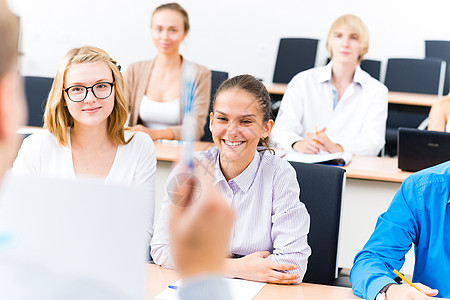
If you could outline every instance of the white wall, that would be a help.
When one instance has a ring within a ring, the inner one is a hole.
[[[276,0],[179,0],[188,12],[191,20],[191,31],[181,50],[185,57],[213,69],[227,71],[232,75],[249,73],[271,82],[280,37],[310,37],[320,39],[317,63],[323,64],[328,54],[325,48],[325,41],[330,25],[340,14],[351,13],[360,16],[368,26],[371,37],[370,49],[366,57],[385,61],[390,57],[424,57],[424,39],[450,40],[450,0],[381,0],[375,1],[353,0]],[[22,74],[27,75],[54,76],[59,60],[70,48],[88,44],[103,48],[124,67],[134,61],[153,57],[156,52],[151,39],[149,27],[151,13],[156,6],[168,1],[128,0],[8,0],[10,6],[22,19]]]

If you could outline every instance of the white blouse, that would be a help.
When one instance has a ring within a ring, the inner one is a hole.
[[[149,99],[146,95],[144,95],[140,105],[139,112],[139,117],[142,122],[144,126],[150,129],[166,129],[167,127],[179,124],[180,116],[180,100],[179,98],[169,102],[160,102]]]

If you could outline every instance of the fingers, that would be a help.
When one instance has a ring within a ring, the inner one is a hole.
[[[281,271],[294,270],[298,268],[296,265],[290,264],[283,264],[275,262],[268,260],[270,263],[270,268],[276,270]]]
[[[300,277],[300,275],[298,274],[294,274],[284,273],[274,270],[273,270],[268,274],[267,281],[267,282],[271,283],[284,284],[297,284]]]
[[[257,251],[249,255],[254,255],[259,257],[261,258],[265,258],[269,256],[270,256],[271,253],[268,251]]]
[[[437,289],[433,289],[423,284],[419,283],[415,283],[416,286],[423,292],[427,295],[430,296],[436,296],[438,294],[438,290]]]
[[[320,143],[317,141],[316,136],[315,134],[307,133],[307,138],[302,141],[303,151],[301,151],[301,152],[309,154],[315,154],[319,153],[320,149]]]

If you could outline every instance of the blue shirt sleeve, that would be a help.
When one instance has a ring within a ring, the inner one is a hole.
[[[362,250],[356,255],[353,266],[351,271],[350,278],[355,295],[368,299],[373,300],[384,286],[390,283],[394,283],[395,274],[392,269],[400,270],[404,263],[406,253],[410,250],[412,243],[415,243],[418,236],[419,228],[419,200],[416,186],[413,178],[409,177],[404,182],[392,201],[387,211],[378,218],[374,232]]]

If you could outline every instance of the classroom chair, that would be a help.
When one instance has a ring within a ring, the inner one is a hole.
[[[437,58],[413,59],[409,58],[393,58],[388,59],[385,80],[385,84],[390,91],[417,93],[427,94],[442,95],[445,75],[446,63],[444,60]]]
[[[450,41],[434,40],[425,40],[425,58],[431,58],[431,57],[443,59],[446,63],[446,73],[444,83],[443,95],[449,94],[450,80]]]
[[[308,236],[308,242],[312,250],[312,253],[308,260],[308,267],[303,282],[332,285],[335,281],[337,277],[337,256],[340,226],[341,222],[342,201],[346,178],[344,169],[338,167],[296,162],[289,162],[294,167],[300,188],[300,199],[305,205],[310,215],[310,230]]]
[[[390,91],[442,95],[445,73],[445,60],[434,58],[418,59],[396,58],[392,58],[388,60],[385,79],[385,84]],[[390,103],[388,107],[388,116],[386,126],[386,137],[385,154],[389,156],[395,156],[397,153],[397,132],[399,127],[417,128],[428,116],[430,107],[393,104]]]
[[[316,58],[317,48],[319,40],[306,38],[281,38],[279,44],[278,52],[275,67],[273,78],[273,83],[289,83],[294,76],[298,73],[314,67]]]
[[[210,129],[209,128],[210,118],[209,114],[212,110],[212,105],[215,93],[223,81],[227,80],[229,76],[228,72],[217,71],[211,70],[211,91],[210,102],[209,111],[207,116],[207,120],[204,127],[204,134],[200,139],[200,141],[208,142],[212,142],[213,141]]]
[[[25,76],[24,79],[25,92],[28,109],[28,121],[27,125],[30,126],[43,127],[43,117],[48,96],[50,90],[53,82],[53,78],[29,76]]]
[[[380,80],[381,61],[365,59],[366,60],[362,60],[360,64],[361,69],[365,71],[374,78],[378,80]]]

